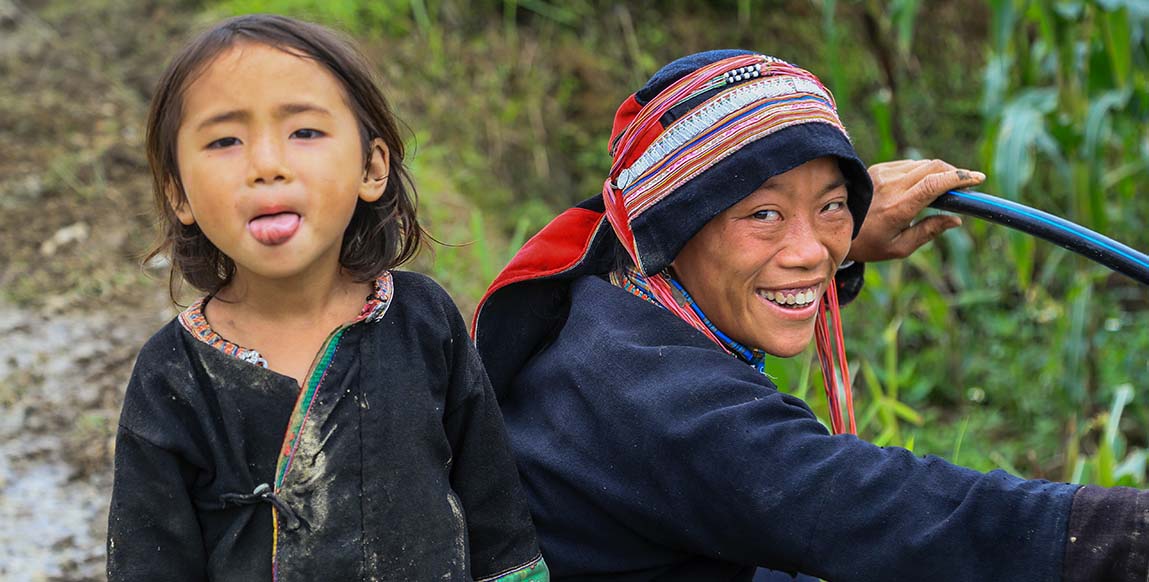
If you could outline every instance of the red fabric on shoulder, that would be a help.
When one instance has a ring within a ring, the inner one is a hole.
[[[538,233],[526,242],[492,283],[478,304],[471,327],[471,337],[475,338],[478,319],[485,303],[495,292],[509,285],[526,280],[540,278],[560,273],[580,263],[588,251],[591,242],[604,218],[602,213],[582,208],[572,208],[565,211],[553,220]]]

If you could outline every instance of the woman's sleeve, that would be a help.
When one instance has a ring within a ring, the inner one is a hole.
[[[1094,486],[1084,486],[1075,494],[1070,514],[1066,554],[1062,579],[1066,582],[1104,581],[1109,582],[1142,582],[1149,578],[1149,492],[1125,487],[1105,488]]]
[[[467,524],[473,577],[478,581],[495,580],[502,582],[539,582],[550,579],[548,569],[539,552],[534,529],[507,441],[501,414],[489,382],[476,351],[459,319],[453,341],[453,367],[450,377],[444,421],[453,456],[451,475],[452,488],[462,503]]]
[[[129,581],[206,581],[206,559],[200,527],[188,491],[196,473],[195,469],[172,452],[156,446],[121,425],[116,438],[114,480],[110,510],[107,546],[107,575],[110,582]]]
[[[724,354],[695,354],[665,353],[663,360],[691,363],[658,367],[641,385],[655,391],[634,408],[628,434],[637,445],[627,458],[635,462],[612,484],[619,492],[641,491],[645,499],[627,505],[618,516],[663,545],[728,561],[812,574],[837,582],[873,580],[1058,580],[1063,562],[1070,505],[1078,486],[1020,479],[999,471],[984,474],[953,465],[937,457],[918,457],[903,448],[881,448],[851,436],[830,436],[803,401],[770,388],[750,370],[733,369]],[[617,492],[605,491],[602,496],[609,499]]]

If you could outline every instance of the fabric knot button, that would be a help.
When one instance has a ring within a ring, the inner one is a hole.
[[[283,516],[286,522],[286,530],[293,531],[300,527],[301,521],[298,515],[288,503],[276,495],[272,487],[266,483],[260,483],[250,494],[236,493],[225,493],[220,496],[221,506],[237,505],[241,506],[262,503],[269,503]]]

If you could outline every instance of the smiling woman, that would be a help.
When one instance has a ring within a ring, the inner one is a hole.
[[[904,227],[929,201],[952,188],[977,184],[982,177],[938,162],[900,163],[895,182],[909,184],[912,195],[890,195],[890,182],[878,171],[875,185],[854,151],[830,94],[812,73],[776,59],[744,51],[716,51],[687,56],[666,66],[619,107],[610,144],[613,164],[601,195],[563,213],[524,246],[491,287],[476,316],[475,339],[496,389],[545,555],[557,580],[741,580],[816,576],[834,582],[893,580],[1125,581],[1146,579],[1149,497],[1139,491],[1022,480],[999,471],[987,475],[898,448],[879,448],[848,434],[831,435],[803,401],[780,391],[766,374],[765,356],[793,356],[828,333],[820,311],[837,320],[835,298],[852,299],[861,289],[861,259],[905,255]]]

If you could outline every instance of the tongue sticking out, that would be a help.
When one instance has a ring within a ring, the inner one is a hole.
[[[286,212],[277,214],[260,216],[253,219],[248,223],[248,230],[256,240],[265,245],[278,245],[286,242],[297,232],[300,222],[300,215],[293,213]]]

